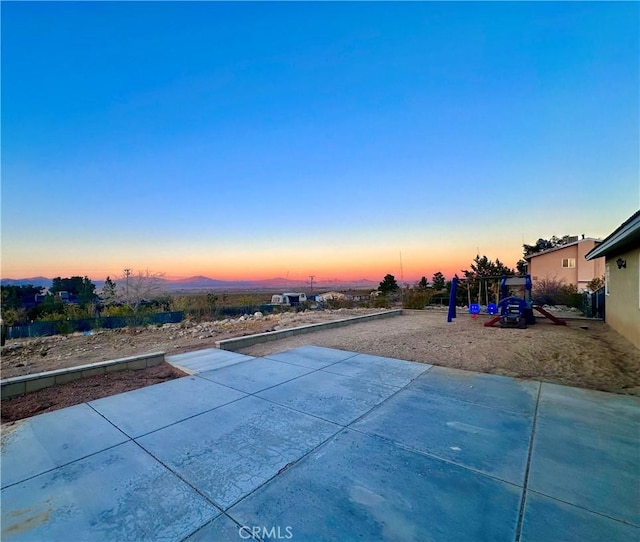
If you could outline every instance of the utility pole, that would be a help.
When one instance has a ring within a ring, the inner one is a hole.
[[[314,292],[313,291],[313,282],[315,278],[315,276],[314,275],[310,275],[310,293]]]
[[[127,268],[124,269],[124,273],[126,280],[126,298],[127,304],[129,301],[129,278],[131,274],[131,269]]]
[[[399,254],[400,256],[400,269],[401,277],[400,294],[401,306],[405,305],[404,304],[404,276],[402,258],[402,254],[401,250]]]

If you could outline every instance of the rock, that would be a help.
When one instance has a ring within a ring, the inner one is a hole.
[[[262,319],[264,315],[263,314],[262,312],[258,311],[253,314],[254,319],[255,318],[258,319]]]

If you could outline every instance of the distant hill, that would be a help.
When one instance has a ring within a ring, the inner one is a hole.
[[[165,280],[165,287],[169,290],[189,290],[212,289],[236,289],[249,288],[253,287],[253,283],[250,281],[229,281],[214,279],[204,276],[194,276],[185,279],[169,280]]]
[[[302,280],[296,280],[279,277],[269,279],[232,281],[215,279],[204,276],[195,276],[187,278],[170,280],[163,278],[164,287],[170,292],[206,290],[252,290],[295,291],[307,291],[310,287],[309,282]],[[314,282],[314,290],[331,289],[374,289],[378,286],[377,282],[366,279],[350,280],[333,279],[324,281]],[[7,286],[11,285],[20,286],[28,285],[50,287],[52,283],[52,278],[36,277],[20,279],[1,279],[0,284]],[[97,290],[102,288],[104,281],[93,280]]]
[[[0,284],[3,286],[23,286],[32,285],[32,286],[49,288],[52,284],[52,279],[40,276],[35,277],[20,279],[13,279],[9,278],[0,280]]]

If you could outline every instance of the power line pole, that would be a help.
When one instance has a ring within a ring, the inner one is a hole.
[[[131,274],[131,269],[127,268],[124,269],[124,274],[126,278],[126,296],[127,304],[129,301],[129,278]]]
[[[310,293],[314,292],[313,291],[313,282],[315,278],[315,276],[314,275],[310,275]]]
[[[400,271],[401,275],[400,296],[401,304],[403,307],[404,303],[404,275],[402,259],[402,253],[400,250],[399,254],[400,258]]]

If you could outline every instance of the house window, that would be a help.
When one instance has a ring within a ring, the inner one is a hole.
[[[576,262],[575,258],[566,258],[562,259],[562,267],[565,268],[575,268],[575,262]]]
[[[610,265],[608,262],[605,266],[605,295],[609,295],[610,293],[609,289],[610,281]]]

